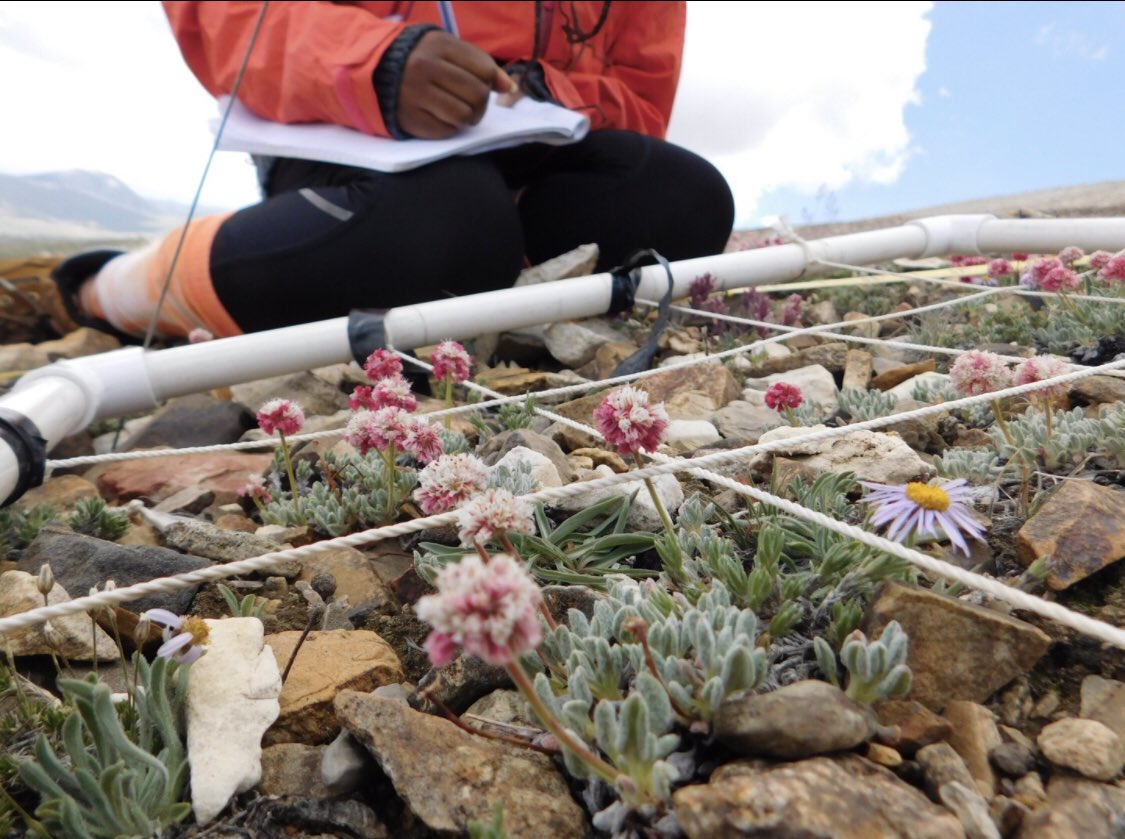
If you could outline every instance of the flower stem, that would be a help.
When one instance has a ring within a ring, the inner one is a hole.
[[[290,454],[284,432],[278,430],[283,457],[286,467],[297,524],[302,524],[304,521],[301,511],[298,487]]]
[[[395,446],[391,443],[386,450],[379,452],[383,461],[388,496],[386,514],[388,523],[395,521],[397,508],[396,485],[395,481],[397,473]]]
[[[601,779],[612,786],[620,773],[615,768],[599,757],[561,725],[537,694],[527,676],[516,660],[504,667],[541,722],[560,744],[585,764]]]
[[[454,383],[451,375],[445,379],[445,401],[448,408],[454,407],[453,394],[453,387]],[[446,429],[451,428],[451,421],[452,417],[449,413],[442,417],[443,423]]]
[[[678,557],[682,559],[682,549],[676,536],[674,526],[667,511],[660,498],[653,483],[650,478],[645,477],[643,481],[650,496]],[[645,464],[638,453],[633,452],[634,461],[638,468],[644,468]]]

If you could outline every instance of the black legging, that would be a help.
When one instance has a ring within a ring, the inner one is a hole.
[[[573,145],[556,147],[533,144],[480,156],[452,158],[404,173],[392,174],[287,158],[276,162],[266,201],[236,213],[218,230],[211,253],[211,272],[216,292],[229,313],[246,332],[341,316],[356,308],[386,308],[510,286],[527,259],[533,265],[589,242],[600,247],[599,271],[616,266],[638,248],[653,248],[671,261],[722,252],[733,227],[733,199],[725,179],[709,162],[679,147],[632,132],[600,131]]]

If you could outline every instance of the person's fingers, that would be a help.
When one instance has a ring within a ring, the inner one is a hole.
[[[503,94],[517,94],[519,91],[519,83],[502,68],[497,65],[495,77],[493,81],[492,89],[498,93]]]
[[[444,32],[434,31],[423,36],[409,56],[403,71],[397,114],[400,126],[415,136],[435,136],[434,131],[448,137],[446,130],[434,122],[454,126],[454,131],[478,123],[486,110],[490,91],[496,84],[503,84],[510,90],[510,79],[489,55],[475,46]],[[423,135],[411,130],[410,124],[428,133]],[[504,81],[497,82],[499,73]],[[423,112],[431,118],[422,117]]]

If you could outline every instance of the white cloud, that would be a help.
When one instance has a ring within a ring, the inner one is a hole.
[[[1107,41],[1099,43],[1097,39],[1076,30],[1059,31],[1054,21],[1040,27],[1034,42],[1038,46],[1049,48],[1056,57],[1065,58],[1073,58],[1098,62],[1103,61],[1109,56],[1110,45]]]
[[[10,2],[0,5],[0,78],[4,79],[0,102],[6,122],[0,153],[0,171],[22,173],[74,168],[94,169],[114,174],[143,195],[190,202],[202,174],[211,143],[208,121],[216,114],[215,105],[184,64],[159,3]],[[216,156],[202,199],[204,205],[239,206],[256,200],[255,176],[245,156],[223,153]]]
[[[952,93],[946,86],[941,86],[938,91],[938,96],[941,98],[952,98]]]
[[[916,83],[925,69],[925,45],[932,25],[926,16],[932,6],[930,2],[749,4],[695,0],[689,3],[687,44],[680,88],[668,138],[709,158],[724,172],[735,191],[739,224],[750,223],[763,193],[785,186],[812,193],[823,187],[832,191],[856,180],[890,184],[899,177],[912,150],[904,119],[905,106],[921,102]]]

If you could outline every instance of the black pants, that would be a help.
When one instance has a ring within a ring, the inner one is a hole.
[[[480,156],[452,158],[405,173],[390,174],[302,160],[279,159],[272,173],[267,200],[234,214],[218,231],[211,252],[211,272],[216,292],[231,316],[247,332],[343,316],[356,307],[380,309],[511,286],[526,260],[533,265],[589,242],[600,247],[599,271],[616,266],[638,248],[653,248],[672,261],[722,252],[732,230],[733,199],[724,178],[710,163],[682,148],[632,132],[603,130],[569,146],[528,145]]]

